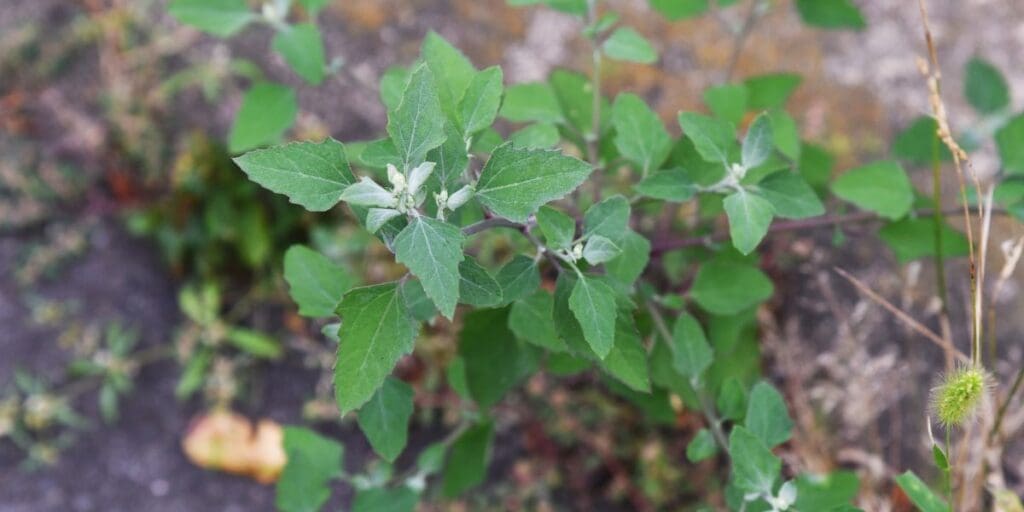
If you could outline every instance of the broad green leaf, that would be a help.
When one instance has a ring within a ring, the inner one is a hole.
[[[588,164],[578,159],[563,155],[557,151],[521,149],[507,143],[494,150],[484,167],[477,185],[475,197],[478,201],[497,215],[518,222],[524,222],[543,204],[563,197],[584,182],[593,169]]]
[[[414,512],[420,496],[407,486],[402,485],[394,488],[386,488],[376,487],[357,490],[352,505],[351,512]]]
[[[493,128],[487,128],[478,134],[473,140],[470,148],[470,152],[483,155],[488,155],[506,141],[499,132]]]
[[[173,0],[168,7],[168,12],[180,22],[197,28],[205,32],[221,37],[229,37],[257,18],[256,14],[250,10],[245,0]]]
[[[718,447],[715,441],[714,436],[709,430],[705,428],[698,431],[694,438],[688,444],[686,450],[687,459],[692,463],[696,463],[709,458],[717,453]]]
[[[621,255],[614,259],[605,263],[605,269],[608,275],[624,284],[631,285],[640,277],[646,268],[650,258],[651,244],[644,236],[630,230],[618,243],[622,250]]]
[[[508,325],[510,329],[519,339],[549,350],[559,352],[566,350],[564,342],[558,337],[553,318],[554,301],[550,292],[540,289],[530,296],[516,301],[511,306]]]
[[[703,96],[704,102],[715,116],[737,125],[742,121],[747,110],[748,96],[747,88],[741,84],[727,84],[708,88],[704,91]]]
[[[765,162],[772,153],[774,144],[772,132],[772,122],[766,114],[761,114],[754,121],[750,127],[743,141],[742,148],[742,164],[746,169],[751,169],[760,165]]]
[[[366,228],[369,232],[374,233],[378,232],[382,227],[392,220],[403,215],[402,213],[397,210],[386,208],[371,208],[367,210],[365,225]]]
[[[745,493],[767,494],[772,495],[773,485],[781,470],[781,461],[753,434],[742,426],[735,426],[731,432],[729,438],[729,453],[732,464],[732,482]]]
[[[403,91],[404,91],[411,75],[411,71],[408,67],[392,66],[385,71],[380,80],[380,97],[382,102],[389,112],[394,111],[401,103]]]
[[[628,200],[621,195],[615,195],[607,198],[589,208],[584,215],[584,237],[600,235],[613,240],[619,240],[627,231],[631,208]]]
[[[465,431],[453,444],[446,462],[442,480],[442,493],[447,497],[454,497],[478,485],[484,481],[491,454],[494,434],[493,424],[489,421],[474,426]]]
[[[825,149],[813,144],[805,143],[801,145],[800,158],[797,167],[798,172],[816,192],[821,196],[825,196],[829,182],[831,181],[832,173],[835,163],[834,157]]]
[[[615,258],[621,254],[622,250],[615,242],[603,236],[597,234],[589,236],[583,248],[582,254],[585,260],[592,265],[599,265]]]
[[[1003,167],[1008,174],[1024,174],[1024,146],[1021,142],[1024,138],[1024,114],[1019,114],[1008,122],[996,133],[995,137]]]
[[[388,377],[368,402],[359,409],[357,419],[360,428],[377,454],[386,461],[393,463],[406,446],[410,419],[413,412],[413,390],[408,384],[394,377]]]
[[[673,327],[672,340],[666,340],[671,342],[673,366],[680,374],[691,379],[699,378],[705,369],[712,363],[714,355],[707,341],[703,329],[695,317],[684,311],[680,313]]]
[[[796,0],[796,7],[801,17],[806,24],[825,29],[849,29],[860,30],[866,27],[866,23],[860,9],[850,0]]]
[[[724,206],[728,217],[730,234],[734,246],[743,254],[748,254],[754,250],[767,233],[773,217],[774,209],[771,202],[759,195],[744,189],[742,189],[724,198]]]
[[[764,443],[769,449],[789,440],[793,426],[784,400],[780,393],[771,385],[763,381],[758,383],[752,388],[748,401],[748,406],[744,422],[744,426]]]
[[[399,359],[412,350],[416,331],[403,297],[399,292],[396,282],[353,289],[346,294],[338,309],[343,322],[339,332],[338,356],[335,368],[336,396],[341,414],[357,409],[369,400],[391,372]]]
[[[554,305],[553,314],[556,330],[572,355],[590,360],[599,360],[598,356],[594,353],[586,339],[582,328],[570,306],[570,299],[578,280],[575,273],[563,272],[558,275],[554,297]]]
[[[400,292],[412,319],[421,322],[429,322],[438,314],[437,310],[433,303],[424,290],[419,280],[406,280],[402,286]]]
[[[350,169],[343,144],[332,139],[327,139],[320,143],[301,142],[250,152],[235,158],[234,162],[246,173],[250,180],[274,192],[288,196],[291,201],[311,211],[326,211],[339,202],[342,192],[355,181]]]
[[[503,88],[503,75],[500,67],[494,66],[477,73],[469,84],[459,104],[460,117],[465,135],[469,136],[491,126],[495,119],[501,103]]]
[[[343,268],[335,264],[320,253],[302,245],[292,245],[286,253],[284,260],[284,277],[289,286],[289,294],[299,306],[299,313],[304,316],[319,318],[333,316],[343,296],[356,282],[356,278]]]
[[[390,138],[384,138],[364,143],[361,150],[351,144],[346,147],[351,159],[356,165],[372,169],[384,170],[388,164],[395,164],[401,160],[396,148]]]
[[[560,140],[560,135],[556,126],[552,124],[542,122],[538,122],[528,126],[511,134],[510,140],[516,147],[523,148],[531,148],[544,149],[554,147]]]
[[[818,216],[825,213],[825,208],[814,191],[800,175],[789,171],[781,171],[771,175],[758,184],[758,190],[771,204],[776,216],[793,219],[800,219]]]
[[[556,96],[564,117],[581,135],[593,134],[594,130],[593,121],[594,106],[593,97],[593,88],[589,78],[583,74],[559,69],[552,73],[550,79],[551,86]],[[610,104],[605,98],[600,97],[600,113],[611,112]],[[598,131],[603,133],[607,125],[608,116],[601,115]]]
[[[902,264],[918,259],[935,255],[935,240],[936,232],[934,218],[906,218],[887,224],[878,231],[878,235],[893,251],[898,261]],[[942,247],[944,258],[966,256],[969,251],[968,242],[963,233],[955,230],[944,222],[941,227]]]
[[[859,485],[859,480],[855,472],[849,471],[836,471],[826,475],[803,474],[796,478],[797,498],[793,508],[797,510],[821,510],[833,512],[837,512],[835,509],[849,503],[855,499],[858,493]]]
[[[912,471],[907,471],[895,478],[896,483],[907,495],[916,506],[923,512],[950,512],[950,507],[940,498],[922,481]]]
[[[708,7],[708,0],[649,0],[651,7],[660,13],[670,21],[675,21],[700,15],[707,11]]]
[[[692,199],[697,192],[697,186],[690,180],[682,169],[673,168],[656,171],[645,178],[634,186],[637,193],[647,197],[673,202],[684,202]]]
[[[739,421],[744,417],[747,406],[747,395],[742,383],[736,377],[730,377],[721,385],[716,400],[716,406],[723,418]]]
[[[341,473],[342,469],[343,446],[335,441],[304,428],[294,427],[285,427],[283,441],[287,462],[276,485],[276,509],[286,512],[315,512],[320,510],[331,494],[329,482]]]
[[[564,120],[558,100],[550,85],[543,83],[538,82],[512,85],[506,90],[505,98],[500,110],[500,116],[514,122],[529,122],[533,121],[554,124],[559,123]]]
[[[469,163],[469,157],[466,147],[466,143],[462,133],[450,122],[445,122],[445,129],[446,138],[444,143],[427,153],[427,161],[435,162],[435,168],[430,178],[431,182],[436,182],[439,188],[448,189],[452,193],[458,185],[458,179],[466,170]]]
[[[770,298],[774,291],[772,283],[758,268],[741,263],[725,260],[713,260],[701,265],[689,294],[703,309],[714,314],[723,315],[732,315],[748,309]]]
[[[298,0],[301,5],[308,11],[310,18],[315,18],[319,12],[321,10],[326,7],[330,4],[332,0]]]
[[[500,269],[496,276],[496,280],[502,288],[503,301],[507,303],[528,297],[536,291],[541,284],[540,276],[536,261],[524,255],[517,255]]]
[[[264,82],[253,85],[245,94],[228,136],[229,150],[233,153],[239,153],[260,146],[277,142],[293,123],[298,110],[298,106],[295,91],[287,86]]]
[[[980,113],[989,114],[997,112],[1009,106],[1010,102],[1009,88],[1005,79],[998,69],[990,63],[978,57],[974,57],[968,62],[965,72],[965,95],[969,103]]]
[[[672,141],[660,119],[641,98],[633,94],[623,93],[617,97],[612,108],[612,122],[616,132],[614,142],[620,154],[634,163],[645,177],[651,171],[658,169],[668,156],[672,147]]]
[[[421,474],[429,476],[438,473],[443,467],[445,458],[447,454],[447,445],[442,441],[438,441],[431,444],[422,450],[417,457],[416,462],[416,466]]]
[[[529,347],[522,345],[508,327],[509,308],[478,310],[466,315],[459,339],[459,354],[465,364],[466,381],[471,397],[483,409],[493,406],[511,389],[536,370],[537,361],[534,353]]]
[[[283,349],[279,342],[275,339],[262,332],[254,330],[239,328],[234,328],[227,332],[227,340],[235,347],[255,357],[267,359],[277,359],[282,355]]]
[[[848,171],[835,180],[832,185],[832,190],[835,195],[862,208],[894,220],[902,217],[910,211],[914,198],[913,187],[906,173],[898,163],[891,161],[880,161]]]
[[[459,49],[455,47],[434,31],[430,31],[423,40],[421,52],[422,57],[432,74],[431,79],[436,86],[436,92],[442,111],[447,114],[450,119],[455,120],[458,112],[458,104],[464,93],[477,72],[472,64]]]
[[[610,375],[635,391],[646,393],[650,392],[650,385],[649,370],[647,364],[647,353],[644,347],[631,312],[620,309],[617,313],[613,312],[614,332],[614,345],[607,355],[600,363],[601,367]]]
[[[724,165],[729,165],[729,148],[735,146],[734,129],[726,122],[695,113],[684,112],[679,114],[679,121],[684,133],[692,142],[696,150],[705,161],[712,162],[720,162]]]
[[[275,35],[272,43],[273,49],[282,55],[292,70],[310,84],[319,85],[325,77],[326,62],[321,34],[316,25],[309,23],[304,23],[284,28]]]
[[[587,11],[587,5],[586,0],[506,0],[509,6],[524,6],[540,4],[544,4],[553,9],[561,12],[583,17]]]
[[[477,307],[492,307],[500,305],[503,301],[501,285],[490,275],[491,274],[473,258],[467,257],[458,265],[460,278],[459,289],[459,302]]]
[[[754,76],[744,80],[744,86],[747,92],[747,100],[746,107],[750,110],[758,110],[779,108],[783,107],[802,81],[802,77],[796,74],[786,73],[777,73]],[[825,0],[826,3],[832,0]]]
[[[800,150],[802,145],[798,127],[795,120],[785,111],[777,108],[769,111],[768,114],[771,120],[772,136],[776,149],[784,155],[794,162],[799,161],[800,155]]]
[[[658,61],[658,53],[647,39],[630,27],[619,27],[602,43],[602,51],[611,59],[649,64]]]
[[[896,157],[918,166],[929,166],[935,158],[938,150],[938,161],[950,161],[952,156],[945,144],[938,139],[937,131],[938,127],[936,122],[932,117],[920,116],[913,121],[909,126],[898,134],[893,142],[892,151]]]
[[[398,201],[394,194],[368,177],[364,176],[355,183],[346,188],[341,195],[341,200],[347,203],[351,206],[359,206],[389,208],[394,208],[398,206]]]
[[[569,298],[569,306],[582,329],[586,340],[595,354],[601,359],[607,357],[615,342],[616,330],[616,302],[614,290],[606,284],[598,279],[590,276],[582,276],[576,283]]]
[[[554,248],[559,249],[568,248],[571,244],[575,237],[576,225],[575,221],[570,217],[564,213],[549,206],[543,206],[537,211],[536,218],[537,224],[544,236],[548,246]]]
[[[444,118],[430,68],[422,63],[412,73],[404,91],[399,106],[389,114],[387,130],[407,170],[421,163],[429,151],[445,142]]]
[[[465,237],[457,227],[442,221],[419,215],[393,241],[396,260],[406,266],[421,282],[425,291],[437,307],[441,314],[450,319],[452,318],[459,298],[460,279],[459,274],[459,263],[464,259],[463,246]]]

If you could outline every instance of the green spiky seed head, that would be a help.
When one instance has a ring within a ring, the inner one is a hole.
[[[935,413],[941,423],[948,428],[963,426],[973,418],[983,399],[986,388],[986,373],[981,369],[973,366],[958,369],[946,376],[941,384],[934,390],[933,403]]]

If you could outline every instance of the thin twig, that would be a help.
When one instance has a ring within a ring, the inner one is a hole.
[[[480,221],[465,227],[462,230],[463,235],[468,236],[493,228],[502,227],[521,229],[524,225],[502,218],[495,217]]]
[[[969,362],[968,356],[960,351],[953,345],[913,318],[895,306],[872,290],[865,284],[844,270],[838,267],[833,267],[836,272],[856,287],[863,294],[880,305],[906,324],[915,331],[964,362]]]
[[[751,0],[745,19],[738,33],[734,35],[733,46],[723,79],[723,83],[728,83],[732,78],[735,72],[744,47],[758,19],[758,7],[761,0]]]

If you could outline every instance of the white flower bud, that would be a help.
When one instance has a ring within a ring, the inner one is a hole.
[[[410,195],[416,195],[421,187],[433,172],[435,166],[435,162],[425,162],[414,168],[410,173],[408,183],[408,187]]]
[[[387,174],[389,182],[393,185],[396,194],[398,194],[405,190],[406,184],[405,176],[392,164],[387,164]]]
[[[470,185],[466,185],[447,198],[446,205],[448,209],[453,211],[462,206],[472,198],[474,193],[473,187]]]
[[[356,183],[351,185],[345,189],[341,195],[340,199],[353,205],[372,206],[388,208],[393,208],[397,206],[398,202],[394,194],[388,191],[372,180],[367,177],[363,177]]]
[[[573,247],[571,256],[574,261],[582,258],[583,252],[583,247],[582,243],[578,243]]]

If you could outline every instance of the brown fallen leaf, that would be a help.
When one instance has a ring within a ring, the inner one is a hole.
[[[198,418],[194,421],[182,442],[182,447],[189,460],[201,467],[249,477],[263,484],[276,482],[287,460],[283,445],[283,431],[280,425],[269,419],[260,420],[255,426],[245,417],[227,410],[216,410]]]

